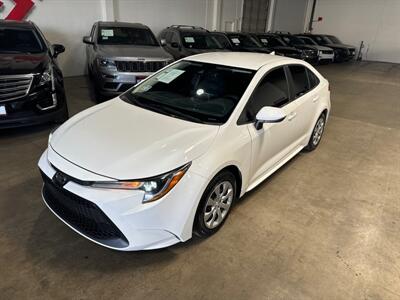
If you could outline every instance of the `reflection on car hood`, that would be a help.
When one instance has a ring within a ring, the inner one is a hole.
[[[332,48],[342,48],[351,49],[355,49],[355,47],[350,45],[342,44],[326,44],[325,46]]]
[[[322,51],[326,51],[331,50],[333,49],[328,47],[318,45],[308,44],[305,46],[312,47],[314,49]]]
[[[165,51],[162,47],[158,46],[147,46],[125,45],[97,45],[96,52],[98,56],[106,58],[116,58],[114,57],[123,58],[121,57],[130,58],[155,58],[168,59],[172,59],[172,56]]]
[[[12,53],[2,53],[0,56],[0,75],[13,75],[17,74],[38,73],[42,72],[49,62],[49,58],[45,53],[37,54]]]
[[[135,106],[116,98],[115,99],[88,109],[71,118],[54,132],[50,144],[54,151],[69,161],[85,169],[101,175],[117,179],[138,179],[151,177],[170,171],[195,159],[206,152],[209,148],[218,132],[219,126],[208,125],[195,123],[160,114]]]

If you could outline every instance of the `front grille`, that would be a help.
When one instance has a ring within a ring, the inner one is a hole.
[[[146,62],[142,61],[116,61],[117,70],[121,72],[155,72],[167,65],[165,61],[150,61]]]
[[[322,54],[333,54],[333,51],[331,50],[322,50]]]
[[[129,245],[126,238],[110,219],[109,219],[97,205],[70,192],[61,187],[57,186],[46,174],[42,173],[42,176],[44,181],[43,192],[43,196],[46,203],[58,216],[75,229],[92,239],[106,245],[117,248],[123,248]]]
[[[15,75],[11,76],[0,76],[0,102],[17,99],[26,96],[28,93],[33,79],[33,75]]]

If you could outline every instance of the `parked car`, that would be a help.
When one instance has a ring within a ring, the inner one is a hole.
[[[211,35],[216,38],[221,45],[226,49],[231,50],[229,51],[250,52],[271,53],[271,50],[263,46],[254,38],[248,34],[244,33],[230,32],[211,32]]]
[[[312,41],[307,41],[303,40],[296,36],[292,35],[289,33],[284,33],[280,32],[282,33],[277,33],[286,44],[297,49],[304,50],[311,50],[318,55],[314,56],[309,56],[309,59],[304,59],[311,63],[320,63],[333,62],[334,58],[334,53],[332,48],[321,46]]]
[[[343,44],[338,38],[332,35],[314,34],[302,34],[298,36],[307,37],[308,37],[312,39],[319,45],[326,46],[333,49],[334,51],[334,56],[335,54],[334,61],[337,62],[341,62],[348,61],[354,58],[355,56],[355,47],[350,45]]]
[[[205,238],[219,230],[227,218],[235,201],[254,188],[303,149],[311,151],[319,145],[330,110],[329,82],[308,63],[279,56],[258,53],[216,52],[192,56],[175,63],[149,77],[121,96],[83,111],[54,131],[49,138],[49,146],[40,159],[39,165],[44,181],[43,198],[48,207],[71,228],[90,240],[106,247],[122,251],[160,248],[191,239],[193,230]]]
[[[173,57],[164,50],[159,44],[149,27],[138,23],[112,22],[96,22],[92,27],[90,35],[83,38],[83,42],[87,44],[86,51],[89,77],[93,80],[96,97],[100,100],[111,98],[120,94],[153,73],[164,67],[173,61]]]
[[[50,122],[57,122],[61,123],[68,119],[68,111],[63,81],[63,75],[57,63],[57,56],[65,50],[64,46],[57,44],[50,44],[39,29],[33,22],[0,20],[0,128],[17,127]]]
[[[206,29],[197,26],[183,25],[171,25],[162,31],[159,35],[160,42],[163,47],[167,51],[177,60],[191,55],[208,52],[219,51],[226,51],[218,42]]]
[[[306,52],[287,45],[280,37],[275,34],[269,33],[252,33],[251,36],[255,38],[261,45],[268,48],[273,51],[278,55],[299,59],[303,59],[304,56],[303,53],[306,54]],[[308,52],[307,51],[307,55],[314,55],[314,53]]]
[[[303,36],[292,36],[302,41],[304,44],[316,47],[316,50],[317,48],[319,52],[318,57],[318,59],[320,63],[330,62],[334,62],[335,55],[333,49],[329,47],[318,45],[314,40],[309,37]]]

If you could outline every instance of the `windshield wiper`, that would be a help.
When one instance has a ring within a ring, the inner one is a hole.
[[[132,95],[133,97],[133,102],[134,102],[139,106],[143,108],[147,108],[151,110],[171,116],[177,118],[191,121],[199,123],[205,123],[205,122],[201,120],[201,119],[184,113],[169,106],[162,105],[157,103],[146,97],[142,96],[138,96]],[[147,100],[146,102],[140,101],[140,99],[144,99]]]

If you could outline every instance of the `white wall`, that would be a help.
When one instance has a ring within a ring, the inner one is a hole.
[[[275,0],[273,4],[273,18],[272,25],[270,29],[274,31],[278,30],[281,31],[288,31],[292,33],[298,33],[303,32],[306,14],[307,12],[308,0]]]
[[[221,11],[219,25],[216,29],[223,31],[240,31],[241,27],[241,23],[243,12],[242,13],[243,5],[243,0],[226,0],[222,2]]]
[[[400,0],[318,0],[314,17],[315,19],[320,16],[323,17],[323,21],[314,23],[314,33],[323,33],[336,35],[344,42],[358,47],[363,40],[366,46],[365,52],[367,52],[363,59],[370,60],[400,63]]]

